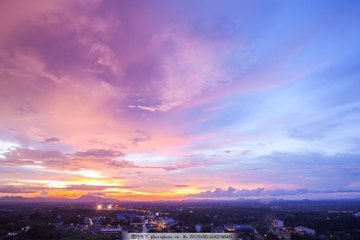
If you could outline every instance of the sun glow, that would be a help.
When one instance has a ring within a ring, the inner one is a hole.
[[[101,173],[97,171],[93,170],[83,169],[82,170],[72,171],[64,171],[65,173],[72,174],[77,174],[85,177],[94,178],[105,178],[105,176]]]

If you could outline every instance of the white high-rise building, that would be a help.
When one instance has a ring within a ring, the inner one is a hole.
[[[201,232],[202,228],[202,225],[200,224],[196,224],[195,227],[196,232],[199,232],[197,233]]]
[[[284,226],[284,222],[281,220],[273,220],[272,225],[272,227],[277,228],[283,228]]]

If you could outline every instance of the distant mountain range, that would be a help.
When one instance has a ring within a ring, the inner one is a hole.
[[[307,199],[291,200],[272,198],[260,199],[252,199],[240,198],[238,199],[229,200],[209,199],[185,199],[177,201],[171,200],[144,201],[147,202],[156,202],[171,203],[175,202],[182,203],[231,203],[254,204],[261,204],[259,205],[268,204],[273,204],[291,202],[305,203],[308,202],[339,202],[343,201],[348,202],[360,202],[360,198],[351,198],[329,199],[315,199],[311,200]],[[0,203],[108,203],[131,202],[135,201],[123,201],[112,198],[106,198],[97,196],[89,195],[84,195],[78,198],[69,198],[63,197],[59,198],[47,197],[36,197],[30,198],[18,196],[8,196],[0,197]]]
[[[18,196],[9,196],[1,197],[0,199],[0,203],[53,203],[57,202],[62,203],[115,203],[119,202],[119,200],[111,198],[105,198],[97,196],[89,195],[83,195],[83,196],[73,199],[75,198],[59,198],[43,197],[39,197],[29,198]]]

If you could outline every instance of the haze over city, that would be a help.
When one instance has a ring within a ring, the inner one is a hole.
[[[0,0],[0,196],[47,197],[77,198],[85,194],[124,200],[236,199],[242,198],[323,199],[360,198],[360,44],[360,1],[159,1],[32,1],[28,5],[23,1]]]

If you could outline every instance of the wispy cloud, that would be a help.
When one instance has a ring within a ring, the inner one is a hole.
[[[0,185],[0,193],[10,194],[25,193],[33,193],[46,189],[46,187],[33,186],[15,185]]]
[[[254,197],[280,197],[278,196],[284,197],[294,195],[317,194],[328,194],[355,193],[360,194],[360,189],[332,189],[322,190],[300,189],[296,189],[292,190],[286,189],[267,189],[263,188],[249,189],[238,189],[231,187],[227,188],[229,189],[224,189],[218,188],[214,190],[210,190],[195,194],[190,194],[186,197],[195,198],[229,198]]]
[[[69,190],[74,190],[91,191],[98,191],[107,189],[111,188],[124,189],[128,189],[135,188],[132,186],[125,186],[107,185],[91,185],[82,184],[78,185],[69,185],[64,189]]]
[[[61,140],[55,137],[48,137],[50,138],[46,138],[42,141],[45,143],[58,142]]]

